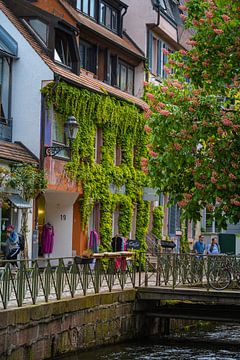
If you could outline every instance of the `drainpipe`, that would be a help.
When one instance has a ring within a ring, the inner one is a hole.
[[[123,29],[123,18],[127,12],[127,8],[125,8],[123,13],[119,16],[121,16],[121,35],[122,37]]]
[[[156,26],[159,26],[160,24],[160,0],[157,0],[157,4],[158,12],[157,22]]]

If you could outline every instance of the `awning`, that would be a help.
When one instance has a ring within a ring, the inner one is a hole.
[[[17,194],[13,194],[15,195],[10,195],[8,198],[11,203],[16,207],[20,209],[25,209],[33,207],[19,195]]]
[[[12,38],[4,28],[0,25],[0,53],[13,57],[17,57],[18,53],[18,45],[16,41]]]

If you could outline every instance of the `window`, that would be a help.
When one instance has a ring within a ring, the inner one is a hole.
[[[66,139],[64,129],[64,121],[62,117],[57,117],[54,111],[52,109],[50,112],[50,117],[52,121],[52,128],[51,126],[52,131],[51,135],[52,141],[52,145],[54,146],[61,145],[65,145],[66,143]],[[63,150],[57,155],[60,157],[68,158],[68,154],[67,150]]]
[[[95,0],[77,0],[77,9],[86,14],[94,18],[95,16]]]
[[[37,18],[29,18],[27,19],[23,19],[25,23],[29,25],[29,26],[47,46],[48,40],[48,25],[44,22]]]
[[[108,5],[103,1],[101,1],[100,4],[100,23],[105,26],[111,30],[115,32],[118,32],[118,14],[117,10],[113,8]]]
[[[0,56],[0,120],[5,120],[9,119],[10,113],[9,101],[10,97],[10,88],[11,82],[10,84],[11,76],[10,68],[11,66],[11,62],[10,58]]]
[[[85,69],[94,73],[96,73],[96,46],[93,45],[84,41],[81,41],[80,44],[80,67],[84,68]]]
[[[121,146],[117,144],[115,147],[114,152],[114,162],[115,166],[120,166],[122,161],[122,155]]]
[[[123,62],[119,61],[118,67],[118,71],[119,75],[118,85],[120,89],[127,92],[131,94],[133,94],[134,86],[134,69],[130,66]]]
[[[167,64],[168,60],[168,56],[166,52],[166,51],[170,53],[172,52],[172,51],[166,43],[165,43],[160,39],[154,36],[152,32],[150,31],[149,30],[148,37],[148,57],[149,67],[152,74],[156,76],[165,78],[169,76],[168,75],[164,69],[164,66]]]
[[[56,61],[68,67],[72,68],[73,64],[72,49],[72,36],[67,33],[56,28],[55,33],[55,44],[54,57],[55,61]]]

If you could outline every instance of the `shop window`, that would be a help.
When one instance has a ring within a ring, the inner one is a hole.
[[[95,16],[95,9],[96,3],[95,5],[95,0],[77,0],[77,6],[76,4],[77,9],[84,13],[85,14],[89,16],[94,18]]]
[[[74,67],[73,66],[73,41],[72,36],[65,32],[58,29],[56,29],[55,32],[55,44],[54,57],[55,61],[56,61],[70,68]]]
[[[118,31],[118,11],[103,1],[100,1],[100,23],[105,26],[109,29],[117,33]]]
[[[87,42],[81,40],[80,43],[80,67],[85,69],[91,72],[96,73],[96,46],[93,45]]]
[[[64,121],[62,117],[57,117],[54,112],[53,109],[50,113],[51,118],[52,122],[52,146],[66,145],[66,138],[64,128]],[[57,156],[59,157],[68,158],[68,153],[66,148],[66,150],[65,149],[61,151],[60,151]]]

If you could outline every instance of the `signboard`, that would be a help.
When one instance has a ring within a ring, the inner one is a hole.
[[[180,230],[176,230],[176,236],[182,236],[182,231]]]
[[[140,241],[136,240],[127,240],[126,247],[127,245],[127,250],[132,250],[130,249],[136,250],[140,250]]]
[[[157,190],[156,188],[152,188],[144,187],[143,190],[143,200],[146,201],[159,201],[159,195],[157,194]]]
[[[124,185],[120,187],[115,186],[117,185],[111,184],[110,183],[109,189],[112,194],[122,194],[124,195],[126,190],[126,186]]]

